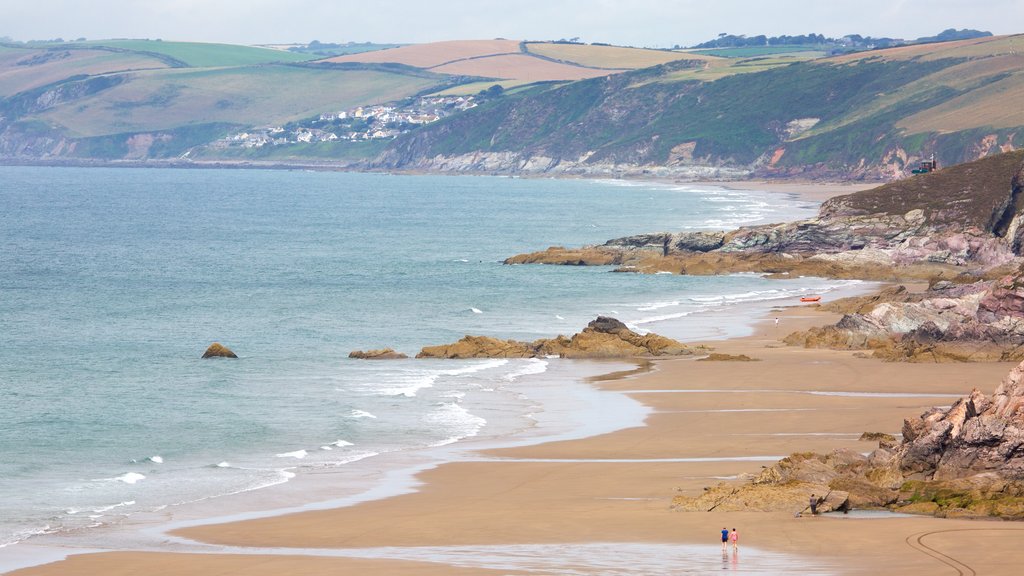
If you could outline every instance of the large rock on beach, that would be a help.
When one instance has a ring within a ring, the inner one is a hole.
[[[355,359],[385,360],[390,359],[405,359],[409,357],[406,354],[398,352],[390,348],[383,348],[364,351],[360,350],[353,351],[349,353],[348,357]]]
[[[237,358],[237,355],[231,350],[222,344],[215,342],[208,347],[202,356],[202,358],[214,358],[218,357],[227,358]]]
[[[528,342],[505,340],[484,336],[466,336],[452,344],[424,347],[416,358],[528,358],[556,356],[566,358],[617,358],[659,356],[681,356],[705,352],[705,347],[689,347],[677,341],[655,334],[641,335],[631,330],[623,323],[617,319],[599,316],[580,332],[570,337],[560,336]]]

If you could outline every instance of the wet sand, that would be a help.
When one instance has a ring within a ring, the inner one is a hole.
[[[644,426],[584,439],[486,451],[474,459],[441,465],[418,475],[424,484],[417,492],[349,507],[180,530],[176,535],[225,546],[218,554],[116,552],[74,556],[65,561],[15,572],[19,576],[93,573],[114,574],[499,574],[540,573],[667,574],[688,569],[788,574],[972,574],[1018,574],[1024,553],[1016,544],[1024,535],[1024,524],[926,518],[795,517],[794,513],[687,513],[671,510],[671,500],[677,493],[696,494],[722,477],[757,473],[774,458],[796,451],[824,451],[842,447],[868,452],[876,445],[856,439],[862,431],[899,432],[903,419],[934,405],[946,405],[975,386],[990,394],[1013,364],[920,364],[884,363],[845,352],[797,349],[780,345],[778,338],[796,329],[836,320],[833,316],[796,306],[778,312],[779,326],[770,320],[758,325],[752,337],[712,343],[717,351],[754,357],[757,362],[699,362],[688,359],[655,361],[655,371],[629,377],[595,382],[595,387],[626,392],[654,409]],[[719,529],[736,527],[742,536],[739,553],[720,553]],[[370,558],[330,558],[334,552]]]

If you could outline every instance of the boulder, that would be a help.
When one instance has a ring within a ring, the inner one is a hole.
[[[373,360],[382,359],[405,359],[409,357],[406,354],[398,352],[390,348],[385,348],[381,349],[371,350],[366,351],[358,350],[350,352],[348,356],[349,358],[360,359],[369,359]]]
[[[746,362],[759,360],[743,354],[736,355],[723,353],[712,353],[707,356],[698,359],[698,361],[739,361]]]
[[[654,356],[679,356],[707,352],[705,347],[689,347],[677,341],[655,334],[641,335],[631,330],[623,323],[617,319],[599,316],[583,330],[571,337],[559,336],[549,339],[540,339],[533,342],[521,342],[513,340],[504,340],[483,336],[466,336],[453,344],[424,347],[416,358],[524,358],[554,356],[569,358],[620,358]]]
[[[217,357],[230,358],[237,358],[236,354],[228,348],[219,343],[215,342],[208,347],[202,356],[202,358],[213,358]]]
[[[505,340],[484,336],[467,336],[451,344],[425,347],[417,354],[415,358],[443,358],[456,359],[479,358],[526,358],[537,357],[539,354],[538,350],[529,344],[512,340]]]

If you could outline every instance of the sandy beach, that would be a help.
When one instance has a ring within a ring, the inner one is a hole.
[[[602,389],[624,391],[654,409],[645,426],[584,439],[488,451],[475,460],[446,464],[419,475],[424,484],[417,492],[343,508],[186,529],[179,536],[228,547],[222,554],[115,552],[72,556],[63,562],[13,572],[19,576],[94,573],[111,574],[449,574],[578,573],[631,573],[594,569],[594,554],[579,554],[598,543],[600,562],[649,567],[637,573],[671,573],[674,563],[703,558],[708,569],[781,573],[1017,574],[1024,552],[1011,544],[1024,535],[1024,526],[1005,522],[938,519],[923,517],[795,517],[794,513],[688,513],[671,510],[671,498],[678,493],[696,494],[723,478],[756,473],[774,458],[798,451],[846,448],[869,452],[875,444],[856,440],[864,430],[898,433],[904,417],[917,415],[930,405],[945,405],[975,386],[990,394],[1012,364],[927,364],[885,363],[846,352],[798,349],[781,345],[777,339],[793,330],[836,319],[811,307],[792,306],[777,311],[779,325],[770,319],[757,325],[754,336],[713,344],[717,351],[752,356],[757,362],[699,362],[688,359],[655,361],[652,372],[594,383]],[[737,528],[742,535],[739,553],[721,553],[717,534],[722,527]],[[329,550],[376,550],[377,558],[324,558],[316,555]],[[510,549],[534,562],[502,558]],[[891,393],[886,397],[848,393]],[[307,549],[293,555],[282,549]]]
[[[835,321],[838,317],[795,302],[772,311],[748,337],[706,343],[719,352],[749,355],[755,362],[699,362],[689,358],[651,361],[644,370],[595,379],[593,387],[627,394],[652,410],[644,425],[588,438],[490,450],[419,473],[416,492],[339,508],[182,529],[172,535],[208,544],[203,553],[131,549],[72,555],[62,561],[12,572],[19,576],[82,574],[128,575],[261,574],[661,574],[724,571],[776,574],[1017,574],[1024,554],[1015,544],[1024,534],[1024,525],[1006,522],[884,516],[797,517],[795,512],[678,512],[670,505],[675,494],[695,495],[721,481],[738,482],[789,453],[847,448],[867,453],[877,444],[857,439],[865,431],[899,433],[904,418],[916,416],[930,406],[945,405],[976,387],[989,394],[1014,365],[1007,363],[943,364],[886,363],[849,352],[792,348],[779,341],[790,332]],[[738,188],[772,189],[815,201],[871,186],[796,184],[742,182],[715,184]],[[720,550],[719,530],[736,527],[741,535],[739,552]]]

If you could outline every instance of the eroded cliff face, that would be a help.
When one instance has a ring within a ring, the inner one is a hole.
[[[509,258],[506,263],[613,264],[633,266],[638,271],[671,271],[690,274],[723,273],[755,270],[760,265],[765,272],[792,272],[850,276],[842,271],[883,266],[898,271],[900,266],[943,265],[973,272],[987,270],[1013,263],[1024,243],[1024,197],[1020,194],[1024,183],[1024,151],[1018,151],[833,199],[823,204],[816,218],[788,223],[748,227],[726,232],[653,233],[610,240],[603,245],[575,249],[555,248]],[[907,277],[922,277],[911,271]]]

